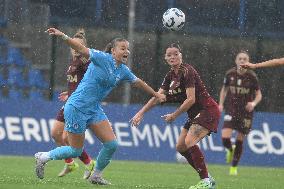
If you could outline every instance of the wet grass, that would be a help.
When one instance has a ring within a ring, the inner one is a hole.
[[[0,156],[0,189],[74,189],[85,188],[83,189],[96,188],[123,189],[147,188],[154,189],[184,189],[189,188],[189,186],[197,183],[199,179],[197,175],[192,168],[184,164],[156,163],[129,161],[113,161],[109,167],[105,171],[104,176],[113,184],[110,186],[99,186],[90,184],[88,181],[81,179],[84,171],[83,165],[81,163],[79,170],[63,178],[58,178],[57,175],[63,166],[63,161],[57,161],[49,162],[46,168],[45,178],[42,180],[36,178],[34,172],[34,159],[31,157],[22,157]],[[242,167],[239,167],[239,176],[228,176],[228,166],[214,165],[209,165],[210,173],[216,178],[218,189],[260,189],[283,188],[284,182],[284,168],[279,168]]]

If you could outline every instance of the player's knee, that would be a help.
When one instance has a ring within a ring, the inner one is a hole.
[[[82,154],[83,150],[83,148],[79,148],[71,147],[71,153],[73,158],[78,157]]]
[[[118,146],[118,144],[117,140],[112,140],[114,141],[111,141],[103,143],[104,148],[106,148],[109,152],[114,153],[116,150]]]
[[[187,149],[186,145],[182,144],[176,144],[176,151],[180,152],[181,153],[186,151]]]
[[[51,135],[52,139],[57,143],[55,144],[62,145],[63,144],[62,137],[62,133],[61,133],[56,130],[52,130],[51,133]]]
[[[185,139],[185,143],[186,149],[188,149],[192,147],[197,144],[200,140],[199,138],[193,137],[188,137]]]

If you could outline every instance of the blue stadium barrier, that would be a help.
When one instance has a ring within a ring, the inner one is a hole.
[[[1,36],[0,37],[0,45],[8,45],[9,43],[7,39]],[[0,20],[0,24],[1,26],[1,22]]]
[[[34,100],[44,100],[44,98],[43,93],[39,90],[31,90],[29,94],[29,99]]]
[[[15,85],[20,88],[24,88],[28,86],[28,85],[25,79],[24,78],[22,71],[19,69],[14,67],[10,67],[12,68],[9,68],[8,73],[8,77],[7,81],[10,86],[15,86]]]
[[[3,86],[7,84],[7,80],[4,78],[2,74],[0,74],[0,86]]]
[[[176,161],[175,143],[177,139],[179,131],[186,119],[185,115],[182,116],[172,124],[166,124],[160,116],[174,111],[175,107],[161,106],[155,108],[146,114],[143,121],[138,129],[131,127],[128,121],[142,105],[135,105],[125,106],[117,104],[106,104],[104,109],[112,124],[118,140],[119,146],[118,150],[115,154],[115,159],[124,160],[163,161],[171,162]],[[0,155],[25,155],[30,156],[39,151],[48,151],[56,146],[52,141],[50,134],[50,130],[57,112],[63,104],[59,102],[35,100],[18,101],[8,100],[1,100],[0,105]],[[284,115],[273,113],[256,113],[253,125],[254,130],[249,134],[245,143],[243,156],[239,165],[264,166],[271,166],[284,167]],[[218,133],[205,138],[199,144],[205,155],[207,162],[217,164],[224,164],[224,160],[225,152],[221,140],[221,124],[220,124]],[[86,132],[86,139],[85,148],[94,158],[98,154],[101,144],[90,132]]]
[[[28,73],[28,82],[30,87],[35,87],[41,89],[46,89],[48,88],[48,84],[45,80],[40,70],[36,69],[30,69]]]
[[[8,47],[7,56],[7,61],[6,59],[7,64],[11,65],[24,66],[26,65],[26,62],[23,57],[19,49],[12,47]]]
[[[24,97],[21,91],[16,89],[9,89],[9,94],[8,98],[11,100],[15,101],[16,100],[22,100]]]

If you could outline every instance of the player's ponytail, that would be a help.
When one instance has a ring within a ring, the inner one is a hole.
[[[85,30],[83,28],[79,28],[75,34],[74,33],[73,38],[75,38],[82,39],[85,44],[86,47],[87,45],[87,41],[85,35]]]
[[[113,47],[113,46],[111,42],[107,44],[104,51],[107,53],[111,54],[111,50]]]

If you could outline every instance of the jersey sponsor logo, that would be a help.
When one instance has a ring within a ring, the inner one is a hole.
[[[250,89],[249,88],[241,87],[230,86],[229,89],[230,87],[230,92],[233,94],[239,94],[243,95],[248,94],[250,93]]]
[[[178,88],[174,90],[169,90],[169,94],[172,95],[177,94],[182,92],[181,88]]]

